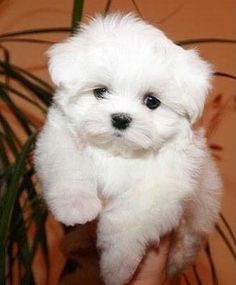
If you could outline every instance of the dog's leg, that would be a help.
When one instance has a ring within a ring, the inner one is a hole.
[[[202,232],[197,232],[192,229],[190,225],[189,226],[184,218],[183,218],[180,225],[173,235],[173,239],[172,241],[168,259],[167,270],[167,275],[171,277],[179,273],[183,270],[185,266],[193,263],[201,247],[206,239],[206,235]]]
[[[158,189],[144,189],[142,187],[135,189],[117,198],[114,202],[109,204],[107,208],[101,213],[98,228],[98,247],[101,248],[101,270],[102,276],[107,285],[123,285],[131,278],[145,253],[147,246],[154,243],[157,247],[161,236],[178,226],[182,214],[181,197],[177,202],[176,195],[172,195],[173,191],[158,191]],[[171,202],[169,203],[166,202],[166,196]]]
[[[222,186],[219,176],[213,161],[209,159],[198,191],[194,199],[189,201],[185,205],[185,213],[180,225],[175,234],[172,246],[170,251],[167,269],[168,275],[174,275],[183,270],[186,265],[193,263],[200,248],[206,240],[207,236],[213,229],[218,216],[220,205]]]
[[[48,119],[38,139],[35,154],[35,161],[37,172],[41,180],[45,198],[50,209],[58,221],[67,225],[82,224],[95,219],[101,210],[101,202],[97,195],[97,186],[92,165],[88,158],[84,152],[72,137],[68,130],[68,128],[61,115],[57,110],[51,109],[49,115]]]

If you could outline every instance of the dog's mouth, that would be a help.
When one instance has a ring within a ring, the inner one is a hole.
[[[90,143],[100,148],[108,150],[112,152],[118,153],[123,152],[132,153],[138,151],[146,151],[151,148],[152,139],[151,137],[131,129],[132,130],[115,130],[104,132],[90,132],[92,131],[86,132],[86,140]]]
[[[114,131],[113,136],[119,138],[123,137],[123,134],[120,132],[115,132]]]

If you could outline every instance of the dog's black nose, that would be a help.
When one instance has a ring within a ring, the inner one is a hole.
[[[112,121],[112,125],[116,128],[120,130],[123,130],[127,128],[132,120],[132,119],[128,114],[124,113],[115,113],[111,115]]]

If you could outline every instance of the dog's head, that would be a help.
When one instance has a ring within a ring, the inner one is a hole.
[[[104,147],[115,147],[133,149],[156,149],[179,133],[181,129],[194,123],[202,113],[205,101],[210,85],[211,69],[209,65],[199,57],[195,50],[185,50],[168,39],[161,31],[132,15],[113,14],[105,17],[99,16],[93,19],[86,25],[82,25],[76,34],[64,42],[54,45],[49,51],[49,70],[53,81],[58,88],[54,99],[62,109],[74,130],[88,142]]]

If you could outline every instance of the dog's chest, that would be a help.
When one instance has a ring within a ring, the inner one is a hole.
[[[155,176],[156,163],[154,158],[125,158],[117,156],[111,156],[107,155],[102,152],[97,152],[93,154],[93,162],[94,162],[97,181],[98,181],[99,189],[102,193],[108,196],[112,196],[118,194],[131,188],[135,188],[146,179],[151,179]]]

